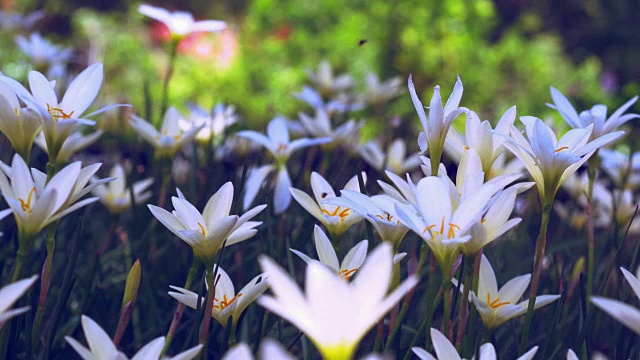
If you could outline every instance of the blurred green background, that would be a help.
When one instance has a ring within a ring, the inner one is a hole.
[[[465,89],[462,104],[478,112],[483,119],[496,120],[509,107],[517,103],[519,115],[533,115],[544,118],[553,114],[544,104],[550,101],[549,86],[560,88],[580,110],[601,102],[615,108],[640,91],[638,58],[640,34],[632,16],[640,12],[640,4],[634,1],[574,0],[561,2],[541,1],[531,5],[526,1],[496,0],[399,1],[377,0],[261,0],[227,1],[154,1],[152,5],[193,12],[197,19],[220,19],[229,22],[230,31],[220,34],[202,34],[183,40],[170,93],[170,103],[182,108],[188,100],[207,107],[219,102],[233,103],[250,126],[259,128],[278,113],[294,117],[305,104],[291,97],[306,83],[306,71],[316,69],[321,60],[329,60],[336,73],[349,72],[363,85],[366,72],[378,73],[382,79],[400,75],[404,84],[410,72],[424,100],[431,96],[433,85],[440,84],[446,97],[451,92],[457,73],[461,76]],[[40,9],[45,9],[45,17],[33,28],[57,44],[73,47],[75,54],[70,66],[79,70],[95,60],[105,62],[105,80],[101,94],[104,102],[125,101],[133,104],[138,113],[151,117],[159,115],[143,111],[157,108],[168,57],[162,39],[164,31],[159,24],[137,13],[138,2],[94,0],[87,1],[3,0],[4,12],[28,13]],[[3,73],[24,80],[30,67],[14,44],[15,32],[3,30],[1,40],[0,64]],[[389,108],[392,113],[411,120],[416,116],[408,96],[400,96]]]

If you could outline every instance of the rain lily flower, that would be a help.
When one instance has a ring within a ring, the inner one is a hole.
[[[178,197],[172,197],[172,203],[175,209],[172,213],[153,205],[147,205],[154,216],[173,233],[192,247],[194,254],[202,260],[206,267],[213,267],[216,255],[226,241],[227,246],[240,242],[252,237],[258,232],[254,229],[262,222],[248,221],[264,209],[266,205],[256,206],[241,216],[229,215],[233,200],[234,188],[232,182],[227,182],[210,198],[201,214],[184,196],[178,188]]]
[[[302,292],[288,273],[269,258],[262,256],[259,261],[264,271],[268,275],[273,296],[264,295],[257,300],[260,305],[295,325],[312,341],[325,359],[351,359],[361,339],[403,296],[417,284],[416,276],[412,275],[395,289],[388,294],[392,271],[393,253],[390,245],[382,243],[369,256],[352,282],[346,282],[332,270],[323,265],[312,262],[308,264],[305,283],[306,294]]]
[[[212,313],[212,317],[221,324],[225,329],[231,316],[234,329],[243,311],[261,295],[269,287],[268,280],[264,273],[255,277],[236,294],[233,283],[228,275],[222,268],[218,268],[216,279],[216,283]],[[169,286],[178,292],[168,292],[168,294],[177,300],[191,308],[197,309],[199,295],[186,289],[174,286]],[[201,306],[205,304],[206,298],[201,298]],[[214,267],[213,272],[215,273],[216,269]]]
[[[439,359],[446,360],[462,360],[456,349],[446,337],[439,331],[437,329],[431,328],[430,332],[433,345],[437,358],[432,355],[422,348],[414,347],[412,349],[413,353],[421,360],[435,360]],[[494,346],[490,343],[485,343],[480,347],[479,358],[481,360],[497,360],[497,355]],[[535,346],[521,356],[516,359],[519,360],[528,360],[533,359],[539,347]]]
[[[129,123],[143,139],[153,145],[156,151],[154,156],[161,157],[171,157],[187,143],[193,140],[200,130],[204,128],[205,124],[193,127],[185,132],[180,131],[179,122],[183,117],[174,107],[170,107],[164,115],[162,127],[159,131],[151,124],[141,118],[134,116],[130,119]]]
[[[14,39],[16,43],[23,53],[24,53],[29,57],[36,68],[49,68],[49,74],[51,75],[60,70],[63,70],[73,53],[71,48],[63,48],[55,45],[43,37],[38,33],[33,33],[28,37],[18,36]]]
[[[365,80],[366,83],[365,92],[363,96],[366,102],[372,105],[384,104],[402,93],[401,86],[402,82],[401,78],[397,76],[381,82],[377,74],[373,73],[368,73]]]
[[[409,228],[401,223],[395,209],[396,205],[398,201],[388,195],[377,195],[369,197],[359,192],[345,189],[341,191],[341,196],[329,199],[327,203],[348,207],[363,217],[373,225],[383,241],[389,242],[396,251]]]
[[[112,169],[108,176],[114,180],[108,184],[96,187],[92,192],[97,196],[102,204],[106,206],[109,211],[113,214],[119,214],[131,207],[131,191],[133,191],[134,200],[137,205],[145,202],[151,198],[151,192],[146,190],[154,183],[154,178],[147,178],[136,182],[132,184],[133,190],[126,187],[126,177],[124,169],[122,165],[116,164]],[[97,181],[97,178],[92,178],[92,181]]]
[[[0,29],[8,32],[23,31],[27,31],[33,28],[36,24],[38,22],[44,18],[45,14],[44,10],[39,10],[26,14],[21,14],[15,11],[15,9],[9,9],[5,11],[0,9]]]
[[[292,355],[278,342],[267,338],[260,344],[259,356],[258,359],[265,360],[275,359],[280,360],[295,360],[296,358]],[[239,343],[227,351],[221,360],[254,360],[250,347],[245,343]]]
[[[632,306],[616,300],[595,296],[591,296],[591,302],[603,311],[605,312],[630,329],[637,334],[640,335],[640,310]],[[624,268],[620,268],[623,274],[636,296],[640,299],[640,279],[632,274]]]
[[[0,162],[0,190],[4,198],[13,212],[17,223],[20,236],[26,240],[30,239],[41,231],[44,227],[70,213],[99,199],[90,198],[75,202],[99,185],[112,179],[104,179],[87,186],[89,179],[99,168],[101,164],[95,164],[88,167],[82,168],[80,162],[74,162],[63,168],[47,182],[47,175],[35,169],[30,171],[23,159],[16,154],[13,158],[11,166]]]
[[[93,116],[119,106],[131,106],[124,104],[118,104],[107,106],[88,114],[84,114],[96,98],[103,80],[103,63],[96,63],[83,70],[69,85],[61,101],[59,101],[54,89],[55,81],[50,81],[37,71],[31,71],[28,76],[31,93],[23,86],[13,79],[5,76],[0,77],[0,81],[10,86],[17,95],[27,106],[36,110],[41,114],[42,126],[45,137],[50,159],[56,159],[59,152],[64,142],[73,131],[77,130],[79,125],[95,125],[94,121],[87,119]]]
[[[557,140],[555,133],[541,120],[534,117],[526,116],[520,118],[526,127],[526,139],[514,125],[510,126],[512,138],[503,145],[522,161],[536,183],[543,204],[551,204],[558,189],[567,178],[577,171],[580,166],[590,158],[597,149],[609,143],[615,137],[615,133],[602,136],[590,142],[589,141],[592,130],[592,126],[585,128],[573,129],[566,133],[561,139]]]
[[[336,146],[341,145],[348,149],[353,149],[357,144],[359,136],[358,134],[364,123],[363,121],[356,122],[355,120],[350,120],[334,129],[333,130],[329,114],[323,109],[316,109],[315,117],[313,118],[304,113],[299,113],[300,123],[306,132],[311,136],[317,138],[327,137],[333,139],[330,145]]]
[[[401,175],[411,171],[419,166],[421,161],[418,154],[413,154],[406,158],[406,145],[403,139],[397,138],[389,146],[386,155],[383,151],[378,142],[374,141],[370,142],[359,148],[359,153],[367,163],[379,171],[388,170],[396,174]]]
[[[85,338],[89,347],[89,349],[82,345],[76,340],[69,336],[65,336],[65,339],[83,360],[113,359],[116,360],[126,360],[129,358],[117,349],[107,333],[93,320],[86,315],[82,315],[81,322]],[[158,337],[147,344],[138,351],[130,360],[159,360],[165,343],[165,337]],[[189,360],[195,358],[200,352],[203,345],[198,345],[172,357],[168,357],[162,358],[168,360]]]
[[[180,116],[178,124],[181,131],[187,132],[193,128],[202,126],[201,130],[195,136],[196,141],[206,144],[212,141],[218,143],[221,141],[225,131],[228,127],[234,124],[238,121],[235,111],[235,107],[232,105],[227,106],[223,104],[217,104],[210,113],[200,107],[195,105],[190,106],[190,115],[188,120]]]
[[[632,189],[637,189],[640,185],[640,152],[636,152],[630,156],[614,150],[608,149],[600,149],[599,154],[601,161],[601,167],[613,182],[617,188],[628,187]]]
[[[458,116],[467,111],[467,108],[458,108],[463,92],[463,87],[459,76],[452,93],[443,108],[440,95],[440,86],[434,86],[434,94],[430,101],[429,112],[429,117],[427,118],[423,105],[417,95],[410,75],[408,81],[409,90],[413,103],[421,122],[423,129],[419,136],[418,141],[420,148],[422,152],[429,151],[429,157],[433,163],[432,166],[439,164],[444,145],[447,135],[452,123]]]
[[[339,97],[331,100],[325,103],[325,101],[319,93],[311,87],[307,86],[304,86],[302,91],[294,94],[294,97],[305,102],[315,110],[322,110],[330,115],[336,113],[342,113],[355,110],[363,109],[363,104],[359,103],[351,103],[344,101]]]
[[[546,104],[557,110],[571,127],[575,129],[580,128],[586,128],[592,125],[592,130],[590,140],[594,140],[610,134],[608,142],[612,142],[621,137],[625,133],[620,131],[613,132],[625,123],[636,118],[640,118],[638,114],[623,114],[627,110],[638,100],[638,96],[636,96],[625,103],[607,119],[607,107],[601,104],[595,105],[589,110],[582,111],[579,115],[567,98],[559,91],[555,88],[551,87],[551,94],[554,104]]]
[[[57,155],[56,159],[51,159],[56,163],[63,163],[71,158],[71,156],[94,143],[101,137],[104,131],[100,129],[85,136],[81,131],[74,131],[65,139]],[[42,132],[36,137],[35,142],[43,151],[47,152],[48,148],[44,134]]]
[[[181,39],[188,34],[196,32],[218,32],[224,30],[227,24],[223,21],[213,20],[195,21],[191,13],[180,11],[170,12],[165,9],[145,4],[141,4],[138,8],[138,11],[142,14],[147,16],[166,25],[172,35],[176,39]]]
[[[275,118],[267,125],[267,136],[258,132],[248,130],[237,133],[237,136],[245,137],[261,145],[271,153],[275,160],[276,165],[265,165],[253,170],[249,175],[245,188],[244,205],[244,209],[248,208],[255,198],[266,177],[273,171],[277,171],[275,183],[274,200],[274,212],[277,214],[284,212],[288,207],[291,201],[291,195],[288,189],[292,186],[291,180],[286,167],[286,163],[292,153],[302,148],[315,145],[320,145],[330,142],[332,138],[318,138],[314,139],[302,138],[290,141],[286,120],[282,118]]]
[[[491,126],[490,122],[487,119],[481,122],[479,117],[475,112],[470,111],[467,117],[464,137],[457,132],[454,128],[450,129],[447,135],[445,143],[445,151],[458,162],[460,162],[465,152],[473,147],[478,154],[482,162],[482,169],[486,174],[490,174],[493,163],[503,153],[504,149],[503,145],[506,141],[510,130],[510,126],[514,124],[516,113],[516,107],[514,106],[505,112],[497,124],[495,130]]]
[[[319,226],[314,225],[314,240],[319,259],[319,261],[311,258],[298,250],[290,249],[293,253],[297,255],[308,264],[314,262],[320,263],[327,266],[345,280],[350,280],[363,263],[366,257],[368,244],[368,240],[363,240],[356,244],[345,256],[341,265],[339,262],[335,251],[329,239]]]
[[[353,86],[353,78],[348,74],[343,74],[338,76],[334,76],[333,70],[330,64],[327,61],[323,61],[319,64],[317,72],[307,71],[307,76],[310,82],[318,89],[322,95],[329,95],[345,91]]]
[[[294,188],[290,188],[290,192],[294,199],[306,210],[313,216],[322,223],[332,236],[337,237],[341,236],[354,224],[362,220],[363,217],[348,207],[330,204],[325,201],[337,196],[330,184],[318,173],[312,171],[311,178],[311,185],[315,200],[302,191]],[[353,176],[347,183],[344,189],[349,190],[360,191],[357,176]],[[363,179],[366,184],[366,174],[362,173]]]
[[[41,115],[35,110],[25,107],[21,107],[17,97],[13,90],[7,84],[0,82],[0,130],[7,138],[16,152],[22,156],[25,161],[28,161],[31,148],[37,135],[42,130],[42,124]]]
[[[33,285],[38,277],[36,274],[32,276],[4,286],[0,290],[0,330],[4,323],[4,322],[29,310],[29,306],[16,309],[10,309],[15,302]]]
[[[493,268],[487,259],[483,254],[480,266],[478,291],[477,295],[472,291],[470,294],[471,300],[481,316],[484,326],[489,329],[494,329],[509,320],[520,315],[524,315],[527,311],[529,300],[517,303],[524,293],[530,282],[531,276],[530,274],[519,276],[510,280],[506,283],[498,290],[496,277]],[[558,299],[561,295],[542,295],[536,297],[534,309],[543,307]]]

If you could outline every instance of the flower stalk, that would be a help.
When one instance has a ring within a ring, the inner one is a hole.
[[[165,338],[165,343],[161,355],[162,358],[167,352],[175,335],[175,333],[180,322],[185,308],[185,304],[181,302],[178,302],[170,327]],[[186,289],[190,288],[197,273],[199,268],[200,264],[195,254],[192,261],[192,264],[187,276],[184,287]]]

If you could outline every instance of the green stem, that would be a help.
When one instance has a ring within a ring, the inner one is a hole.
[[[543,200],[541,221],[539,233],[536,243],[536,252],[534,262],[534,268],[531,283],[528,307],[520,345],[519,354],[523,354],[527,349],[529,333],[530,331],[537,294],[537,290],[539,283],[542,267],[542,262],[546,245],[546,235],[551,213],[553,199],[549,201]]]
[[[209,291],[207,293],[207,300],[204,314],[199,343],[203,345],[203,349],[198,358],[200,358],[207,353],[208,338],[208,334],[211,321],[213,305],[215,293],[215,287],[216,283],[215,278],[215,272],[205,272],[205,276],[207,283]]]
[[[160,120],[164,115],[168,106],[169,84],[174,72],[177,55],[178,40],[172,40],[170,52],[169,57],[169,63],[166,75],[163,82],[163,88],[161,104],[161,112],[159,118]]]
[[[452,300],[451,293],[452,285],[451,281],[449,277],[443,274],[442,285],[443,289],[444,305],[443,323],[444,327],[444,334],[451,342],[452,338],[451,317],[451,304]],[[450,274],[450,270],[449,272],[446,274]]]
[[[18,250],[16,254],[15,261],[13,267],[11,279],[11,284],[19,280],[21,275],[21,271],[26,257],[28,253],[28,248],[27,243],[30,241],[23,241],[23,239],[19,239],[19,246]],[[0,331],[0,359],[6,358],[6,354],[8,347],[8,342],[9,334],[11,326],[11,318],[5,322]]]
[[[595,250],[595,227],[594,212],[593,193],[596,177],[596,170],[598,155],[598,151],[588,160],[588,177],[589,181],[587,199],[588,197],[587,216],[588,214],[587,229],[588,248],[587,259],[587,272],[586,297],[589,299],[593,292],[594,276]],[[591,302],[587,301],[586,305],[587,315],[590,311],[591,307]]]
[[[38,306],[33,325],[31,336],[31,346],[36,349],[37,345],[37,342],[41,332],[43,316],[47,300],[50,287],[50,280],[52,268],[53,258],[55,250],[55,233],[57,225],[55,226],[49,226],[47,230],[47,240],[46,238],[47,256],[44,265],[41,278],[41,286]]]
[[[470,255],[468,256],[464,255],[464,271],[462,283],[463,283],[463,294],[461,299],[458,317],[458,324],[456,341],[455,345],[459,352],[461,351],[464,340],[466,327],[469,315],[468,306],[468,300],[471,287],[472,289],[473,283],[474,265],[476,256]]]
[[[431,254],[429,264],[429,277],[428,281],[427,302],[427,309],[426,330],[425,349],[430,347],[431,341],[431,337],[430,330],[433,319],[434,311],[434,299],[436,295],[436,270],[437,268],[436,259],[432,252]]]
[[[165,343],[160,357],[162,359],[168,350],[176,332],[182,316],[184,312],[185,306],[183,302],[178,302],[171,324],[165,339]],[[196,256],[194,255],[191,267],[189,271],[183,288],[188,289],[190,288],[197,273],[199,267],[199,263]]]

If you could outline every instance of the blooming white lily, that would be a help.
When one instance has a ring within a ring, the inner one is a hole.
[[[362,220],[363,217],[348,207],[327,203],[327,200],[337,197],[330,184],[318,173],[312,171],[311,178],[311,186],[315,197],[315,201],[308,195],[302,191],[294,188],[290,188],[290,192],[294,199],[306,210],[313,216],[322,223],[332,236],[338,237],[343,235],[352,225]],[[347,182],[344,189],[349,190],[360,191],[358,180],[356,175]],[[363,179],[366,184],[366,174],[362,173]]]
[[[74,131],[64,140],[56,158],[51,160],[57,163],[63,163],[71,158],[71,156],[89,146],[98,140],[104,132],[104,131],[100,129],[85,136],[81,131]],[[46,152],[48,152],[48,148],[44,134],[42,132],[36,137],[35,142],[40,148]]]
[[[481,122],[479,116],[473,111],[469,112],[466,120],[464,137],[459,134],[454,128],[450,129],[447,135],[445,143],[445,151],[458,162],[461,161],[464,153],[471,148],[476,150],[482,162],[482,169],[485,174],[490,174],[493,163],[503,153],[504,149],[503,145],[515,120],[516,112],[516,107],[514,106],[505,112],[497,124],[495,130],[491,126],[490,122],[487,119]]]
[[[201,124],[191,128],[185,132],[180,131],[179,122],[184,117],[174,107],[170,107],[166,112],[163,119],[163,123],[160,132],[151,124],[141,118],[134,116],[130,119],[129,123],[143,139],[153,145],[156,151],[155,155],[158,157],[171,157],[187,143],[193,140],[200,130],[204,128],[205,124]]]
[[[369,104],[374,105],[384,104],[402,93],[401,87],[402,81],[400,77],[396,76],[381,82],[377,74],[373,73],[367,73],[365,80],[365,92],[363,95],[364,100]]]
[[[88,344],[89,349],[82,345],[76,340],[69,336],[65,336],[65,339],[83,360],[128,360],[127,356],[118,350],[111,340],[108,334],[93,320],[86,315],[82,315],[81,322],[85,338]],[[130,360],[159,360],[165,343],[165,337],[158,337],[147,344],[138,351]],[[203,345],[198,345],[172,357],[162,358],[166,360],[189,360],[195,358],[201,351]]]
[[[593,140],[609,134],[611,139],[609,142],[615,141],[625,133],[621,131],[613,132],[625,123],[636,118],[640,118],[638,114],[623,114],[627,110],[638,100],[638,96],[636,96],[625,103],[607,119],[607,107],[601,104],[595,105],[589,110],[582,111],[579,115],[567,98],[559,91],[555,88],[551,87],[551,96],[555,105],[547,104],[547,105],[557,110],[572,128],[586,128],[591,125],[593,125],[590,139]]]
[[[196,141],[206,144],[212,140],[219,144],[226,129],[238,121],[235,111],[235,106],[231,105],[227,106],[223,104],[217,104],[210,113],[196,105],[190,106],[190,112],[189,119],[179,118],[178,126],[183,132],[187,132],[193,128],[203,126],[199,132],[195,136]]]
[[[42,130],[42,124],[41,115],[35,110],[25,107],[21,107],[17,97],[13,90],[7,84],[0,82],[0,131],[6,136],[17,153],[21,155],[28,162],[31,148],[37,135]]]
[[[295,97],[305,102],[314,109],[321,109],[330,115],[336,113],[342,113],[363,108],[363,104],[344,101],[339,97],[332,99],[325,103],[325,102],[321,95],[314,89],[308,86],[304,86],[302,91],[293,95]]]
[[[310,82],[319,90],[322,95],[329,95],[345,91],[353,86],[353,78],[348,74],[343,74],[338,76],[334,76],[333,70],[330,64],[327,61],[323,61],[319,64],[317,72],[307,71],[307,76]]]
[[[237,136],[245,137],[261,145],[271,153],[275,160],[276,165],[265,165],[254,170],[249,174],[245,188],[245,192],[243,204],[245,209],[249,207],[255,198],[266,177],[273,171],[277,171],[275,183],[274,200],[274,212],[277,214],[284,212],[288,207],[291,201],[291,196],[289,189],[291,186],[291,180],[286,167],[286,163],[288,159],[293,152],[305,147],[324,144],[330,142],[332,138],[316,138],[314,139],[302,138],[290,141],[288,127],[285,119],[281,118],[275,118],[267,125],[267,136],[258,132],[248,130],[237,133]]]
[[[65,48],[55,45],[43,37],[38,33],[33,33],[28,37],[16,36],[15,41],[18,46],[30,59],[33,64],[36,68],[49,68],[49,75],[51,75],[61,68],[64,68],[71,57],[73,53],[72,48]]]
[[[47,182],[45,174],[34,169],[30,171],[23,159],[15,154],[10,167],[0,161],[0,191],[12,210],[17,223],[20,236],[26,240],[30,239],[42,230],[47,225],[80,208],[98,200],[97,198],[88,198],[76,203],[76,201],[97,186],[112,179],[106,179],[86,186],[90,178],[99,168],[101,164],[95,164],[88,167],[82,168],[80,162],[75,162],[62,169]]]
[[[429,157],[435,164],[439,163],[447,135],[452,123],[458,116],[467,111],[467,108],[458,108],[463,92],[463,87],[460,78],[458,78],[453,91],[443,108],[440,95],[440,86],[434,86],[434,94],[431,99],[429,109],[429,117],[427,118],[423,105],[417,95],[410,75],[408,81],[409,90],[413,103],[421,122],[423,129],[419,136],[418,141],[420,148],[422,152],[429,151]]]
[[[640,336],[640,310],[632,306],[616,300],[604,298],[602,297],[592,296],[590,300],[596,306],[633,331]],[[640,279],[632,274],[624,268],[620,268],[625,278],[631,287],[636,296],[640,299]]]
[[[356,244],[345,256],[341,264],[339,261],[337,255],[329,239],[319,226],[314,225],[314,240],[319,259],[319,261],[311,258],[305,254],[295,249],[290,249],[293,253],[297,255],[307,263],[318,262],[327,266],[345,280],[350,280],[365,260],[367,254],[368,240],[363,240]]]
[[[134,200],[137,205],[145,202],[151,198],[151,192],[146,190],[154,183],[154,178],[147,178],[133,183],[132,189],[127,188],[126,183],[126,177],[124,169],[121,164],[116,164],[112,169],[109,176],[113,181],[105,185],[96,187],[92,192],[97,196],[102,204],[106,206],[109,211],[113,214],[119,214],[131,207],[131,191],[133,191]],[[92,178],[92,181],[97,181],[97,178]]]
[[[265,360],[275,359],[280,360],[295,360],[296,358],[292,355],[278,342],[267,338],[260,344],[259,356],[258,359]],[[229,349],[222,358],[222,360],[254,360],[254,358],[249,347],[246,343],[240,343]]]
[[[369,256],[352,282],[346,282],[332,270],[323,265],[312,262],[308,264],[305,283],[306,295],[286,272],[271,259],[263,256],[259,259],[262,268],[268,275],[273,296],[265,295],[258,299],[259,304],[292,323],[308,336],[325,359],[351,359],[359,342],[372,326],[376,324],[403,296],[417,284],[416,276],[412,275],[387,295],[391,278],[393,256],[391,246],[383,242]]]
[[[462,360],[455,347],[451,343],[441,332],[433,328],[430,331],[432,341],[437,358],[432,355],[422,348],[414,347],[412,349],[413,353],[421,360],[435,360],[439,359],[444,360]],[[480,347],[479,358],[481,360],[497,360],[497,355],[494,346],[490,343],[485,343]],[[537,345],[515,360],[528,360],[533,359],[538,349]]]
[[[635,152],[630,156],[614,150],[608,149],[600,149],[599,154],[602,161],[601,166],[602,170],[604,170],[617,188],[627,187],[633,189],[640,187],[640,152]]]
[[[29,306],[14,309],[10,309],[15,302],[33,285],[38,277],[38,275],[35,275],[4,286],[0,290],[0,330],[5,322],[6,321],[29,310]]]
[[[471,300],[480,314],[485,327],[489,329],[494,329],[512,318],[525,314],[527,311],[529,300],[517,303],[524,293],[530,282],[531,276],[530,274],[519,276],[510,280],[506,283],[498,290],[496,277],[493,269],[490,263],[486,257],[482,255],[479,274],[478,292],[477,295],[472,291],[470,293]],[[536,297],[534,309],[540,308],[558,299],[561,295],[542,295]]]
[[[212,313],[212,317],[214,318],[225,328],[230,317],[232,318],[233,329],[234,329],[243,311],[261,295],[269,286],[268,279],[265,274],[261,274],[255,277],[236,294],[233,283],[228,275],[221,267],[217,269],[216,283]],[[176,291],[167,293],[172,297],[191,308],[196,309],[198,304],[198,298],[201,298],[201,306],[205,303],[206,299],[199,297],[199,294],[176,286],[169,286]],[[216,272],[215,266],[212,273]]]
[[[145,4],[142,4],[137,8],[140,13],[160,22],[166,25],[173,37],[179,39],[193,32],[218,32],[224,30],[227,24],[223,21],[213,20],[195,21],[191,13],[180,11],[170,12],[165,9]]]
[[[536,183],[542,202],[550,205],[560,185],[593,155],[594,151],[610,142],[613,134],[602,136],[588,143],[592,130],[592,126],[584,128],[570,130],[558,141],[555,134],[542,120],[534,117],[527,116],[519,118],[526,125],[526,139],[515,126],[511,125],[511,140],[503,144],[508,149],[522,161]]]
[[[397,138],[389,146],[386,155],[383,151],[378,142],[374,141],[370,142],[359,148],[359,153],[366,162],[379,171],[383,170],[389,170],[396,174],[401,175],[411,171],[419,166],[421,161],[419,154],[413,154],[406,158],[406,145],[403,139]]]
[[[304,113],[299,113],[300,123],[306,132],[313,137],[328,137],[332,139],[331,145],[335,146],[342,145],[348,149],[353,149],[357,144],[359,136],[358,135],[360,130],[365,123],[362,121],[349,120],[341,125],[334,129],[332,126],[329,115],[323,108],[318,108],[315,113],[315,117],[312,117]]]
[[[212,268],[217,254],[225,241],[227,246],[243,241],[253,236],[258,232],[254,229],[262,222],[248,221],[264,209],[267,205],[259,205],[246,212],[241,216],[229,215],[233,199],[234,188],[232,182],[227,182],[210,198],[201,214],[184,196],[178,188],[178,197],[172,197],[172,203],[175,209],[172,213],[153,205],[147,205],[154,216],[173,233],[192,247],[195,255],[201,258],[205,265]]]

